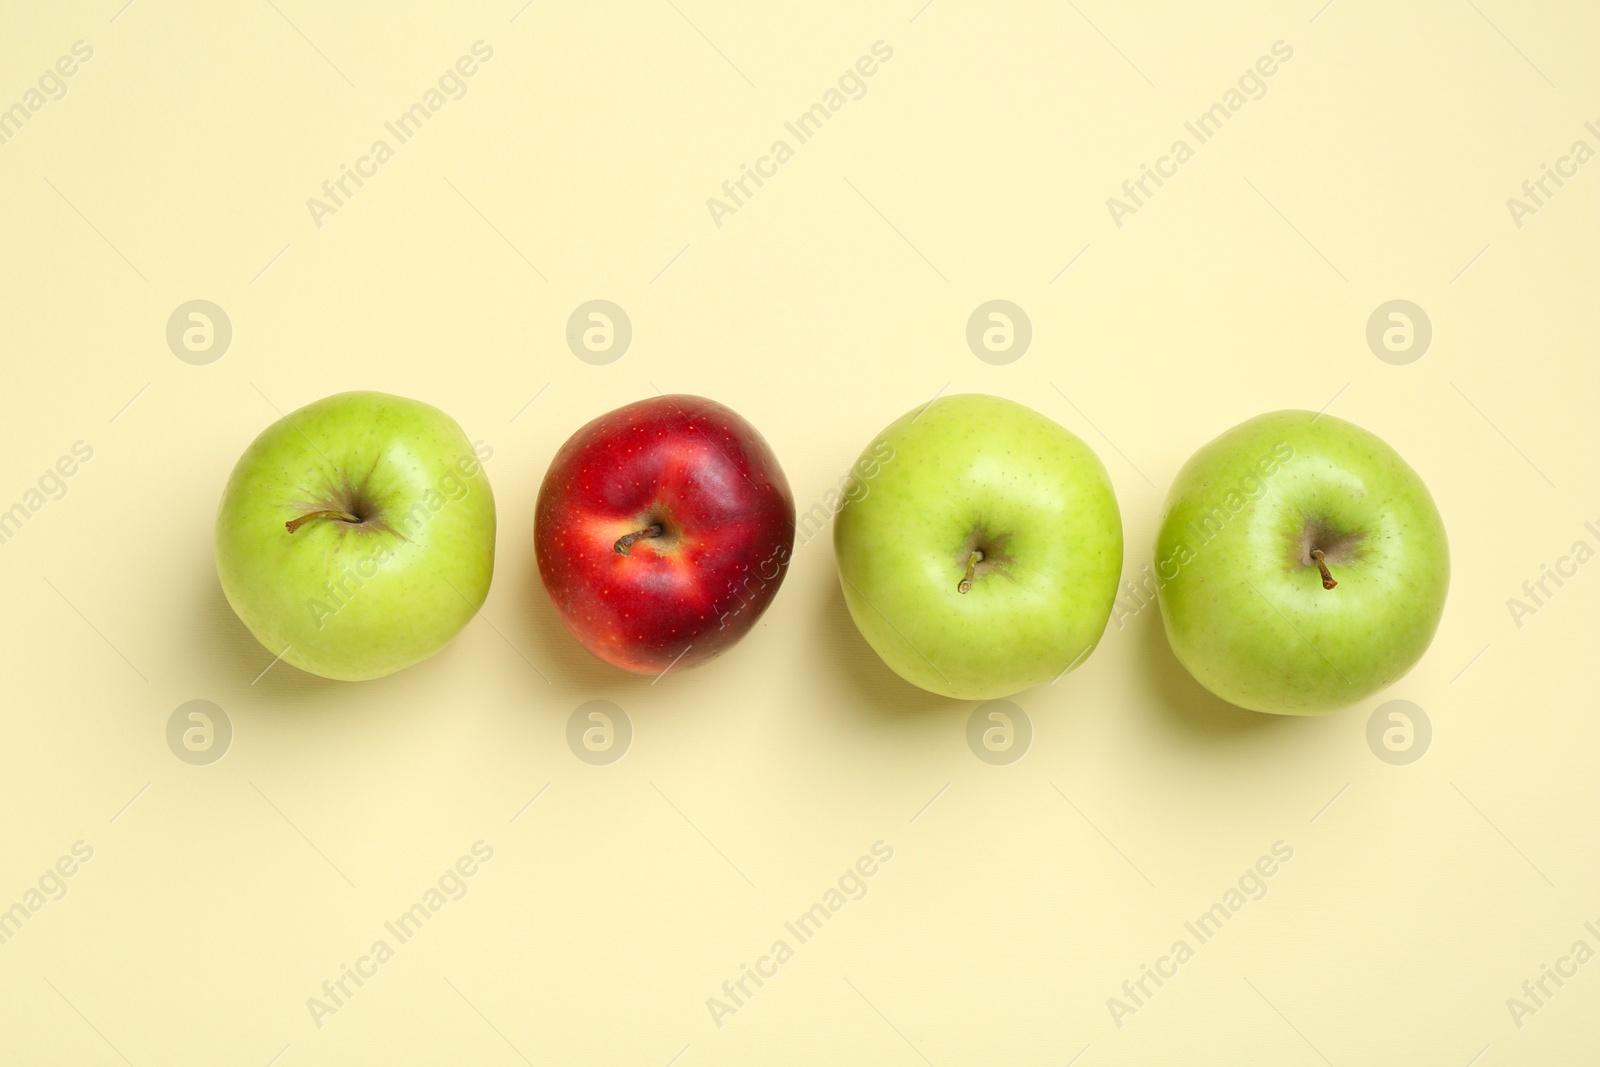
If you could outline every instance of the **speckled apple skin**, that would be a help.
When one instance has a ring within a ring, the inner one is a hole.
[[[835,548],[844,598],[858,629],[886,664],[902,678],[931,692],[965,701],[998,698],[1051,681],[1088,658],[1104,632],[1119,580],[1123,546],[1120,514],[1108,473],[1092,449],[1065,428],[1021,404],[987,395],[954,395],[910,411],[885,429],[863,454],[846,485],[846,502],[835,521]],[[1007,561],[995,570],[977,575],[969,592],[959,593],[974,529],[981,527],[991,540],[1005,539]]]
[[[579,429],[557,452],[542,483],[537,503],[534,541],[541,579],[566,628],[594,656],[625,670],[646,675],[688,669],[725,652],[744,636],[768,608],[787,574],[795,536],[795,504],[786,478],[769,444],[751,424],[726,406],[698,396],[670,395],[638,401],[601,416]],[[616,540],[657,521],[665,525],[664,537],[636,541],[626,555],[615,551]]]
[[[1325,713],[1358,702],[1397,681],[1418,662],[1433,638],[1445,606],[1450,570],[1448,542],[1439,510],[1420,476],[1384,441],[1361,427],[1332,416],[1292,410],[1266,413],[1234,427],[1200,449],[1181,468],[1168,493],[1155,551],[1158,597],[1166,633],[1177,658],[1203,686],[1226,701],[1254,711],[1301,715]],[[1335,587],[1327,590],[1308,552],[1308,524],[1338,551],[1324,552]]]
[[[486,599],[494,566],[496,515],[492,488],[470,441],[450,415],[425,403],[377,392],[348,392],[327,397],[287,415],[264,430],[239,459],[224,490],[215,525],[216,566],[224,593],[241,620],[270,653],[299,668],[327,678],[358,681],[392,673],[436,654],[468,623]],[[316,519],[289,533],[285,524],[318,506],[346,504],[353,493],[364,501],[362,524]]]

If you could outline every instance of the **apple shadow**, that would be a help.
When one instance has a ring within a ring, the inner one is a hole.
[[[1192,739],[1226,741],[1283,729],[1300,716],[1267,714],[1241,708],[1222,699],[1203,687],[1176,658],[1168,640],[1158,606],[1152,605],[1148,610],[1150,617],[1136,625],[1139,630],[1137,655],[1142,662],[1155,705],[1165,725]]]
[[[592,656],[565,630],[534,571],[531,583],[507,583],[526,592],[527,597],[510,597],[493,619],[475,619],[438,654],[386,677],[357,682],[328,679],[297,668],[264,647],[233,611],[213,570],[203,578],[189,621],[189,641],[216,697],[236,717],[252,708],[278,722],[330,722],[336,717],[349,726],[370,718],[397,725],[396,720],[428,714],[421,703],[404,699],[372,700],[371,695],[393,685],[397,695],[418,682],[417,672],[445,669],[447,657],[472,627],[491,627],[502,635],[484,639],[497,645],[504,637],[517,651],[499,650],[521,669],[540,673],[551,683],[548,689],[533,675],[533,688],[548,692],[548,699],[534,699],[523,706],[542,718],[563,722],[577,704],[591,696],[606,696],[628,706],[628,695],[648,691],[652,678],[615,669]],[[525,635],[530,621],[536,638],[530,646]],[[524,655],[534,668],[524,667],[515,657]]]
[[[852,705],[863,707],[875,718],[888,721],[920,720],[933,722],[946,718],[960,718],[968,714],[972,703],[941,696],[924,690],[904,680],[887,666],[867,642],[856,626],[843,596],[837,573],[830,567],[818,577],[830,586],[820,599],[822,607],[818,617],[817,630],[834,673],[857,699]]]
[[[547,593],[537,567],[530,567],[527,575],[514,586],[523,593],[516,607],[522,621],[531,625],[536,635],[530,657],[555,688],[577,698],[577,702],[596,697],[616,699],[627,708],[626,697],[648,692],[656,680],[654,676],[633,673],[604,662],[585,649],[568,630]],[[576,705],[572,700],[552,709],[564,719]]]
[[[192,640],[201,662],[207,664],[226,688],[247,693],[285,713],[324,716],[330,712],[364,703],[343,699],[348,687],[356,683],[323,678],[295,667],[263,646],[236,615],[221,588],[220,582],[213,571],[205,579],[200,602],[190,616],[194,629]]]

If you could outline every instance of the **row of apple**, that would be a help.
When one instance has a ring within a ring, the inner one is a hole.
[[[1166,500],[1149,577],[1174,654],[1202,685],[1229,702],[1258,711],[1309,715],[1347,706],[1396,681],[1425,653],[1442,614],[1450,570],[1443,522],[1422,479],[1378,436],[1331,416],[1280,410],[1244,422],[1202,447],[1179,471]],[[859,632],[890,668],[913,685],[956,699],[991,699],[1051,681],[1084,662],[1102,638],[1122,578],[1121,516],[1106,469],[1085,441],[1026,406],[987,395],[955,395],[911,410],[876,436],[849,472],[832,521],[842,595]],[[369,679],[409,667],[442,649],[484,604],[492,578],[497,518],[488,478],[461,428],[444,412],[414,399],[355,391],[318,400],[267,427],[239,459],[222,497],[214,535],[219,579],[233,610],[268,650],[298,668],[333,679]],[[676,395],[639,401],[594,419],[570,437],[552,460],[538,495],[533,545],[542,582],[567,630],[588,652],[626,671],[656,675],[699,665],[733,647],[771,604],[786,575],[797,532],[795,501],[777,458],[761,434],[736,412],[702,397]],[[800,520],[813,526],[835,508],[817,508]]]

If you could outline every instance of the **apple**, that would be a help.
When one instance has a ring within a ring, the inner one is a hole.
[[[257,437],[237,462],[224,490],[215,525],[216,567],[227,601],[254,636],[273,654],[304,670],[331,679],[360,680],[390,674],[439,652],[484,604],[493,572],[496,518],[492,490],[473,447],[455,420],[429,404],[377,392],[346,392],[321,399],[273,423]]]
[[[1165,630],[1176,657],[1207,690],[1244,709],[1281,714],[1320,714],[1358,702],[1402,677],[1427,650],[1441,618],[1449,580],[1448,545],[1442,519],[1422,479],[1389,445],[1368,431],[1332,416],[1289,410],[1264,414],[1240,424],[1199,449],[1182,467],[1168,493],[1156,546],[1156,586]]]
[[[723,405],[695,395],[667,395],[631,403],[587,423],[563,444],[550,465],[538,494],[534,540],[539,573],[562,622],[582,646],[603,661],[631,672],[656,675],[701,664],[732,647],[767,609],[782,583],[793,547],[796,507],[786,478],[768,443],[750,423]]]
[[[854,623],[885,664],[907,681],[939,695],[967,700],[999,698],[1054,679],[1081,663],[1096,646],[1106,626],[1122,566],[1122,536],[1119,510],[1107,472],[1095,453],[1073,433],[1028,407],[993,396],[956,394],[912,410],[886,428],[863,453],[847,480],[844,504],[835,521],[834,542],[843,595]]]

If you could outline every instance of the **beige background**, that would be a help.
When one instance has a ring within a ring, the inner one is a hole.
[[[0,337],[5,363],[0,508],[16,503],[78,439],[95,454],[0,552],[7,597],[0,907],[11,906],[79,839],[94,855],[0,952],[0,1059],[15,1064],[1152,1064],[1578,1064],[1599,1045],[1600,963],[1590,962],[1518,1029],[1505,1002],[1600,921],[1593,660],[1600,567],[1585,566],[1518,628],[1505,602],[1600,522],[1595,453],[1598,162],[1517,227],[1505,202],[1600,120],[1593,8],[1487,0],[1206,5],[825,3],[790,7],[691,0],[339,7],[292,0],[8,5],[0,35],[0,106],[10,106],[78,39],[95,55],[0,151]],[[964,741],[972,708],[911,690],[874,659],[847,619],[826,537],[801,547],[776,604],[739,649],[702,670],[636,681],[590,660],[561,630],[539,588],[530,542],[534,494],[553,450],[587,418],[660,389],[712,395],[760,426],[785,464],[802,510],[821,499],[881,425],[941,392],[986,391],[1027,402],[1084,437],[1108,463],[1123,508],[1130,578],[1147,557],[1164,489],[1187,454],[1228,426],[1267,409],[1324,407],[1390,440],[1433,488],[1451,534],[1455,583],[1435,644],[1413,673],[1380,697],[1319,720],[1279,720],[1234,710],[1201,692],[1169,655],[1154,608],[1131,616],[1074,675],[1017,697],[1036,734],[1019,763],[989,766]],[[501,525],[497,579],[482,615],[436,660],[370,684],[327,683],[276,664],[231,616],[211,569],[211,517],[231,463],[276,413],[350,387],[383,389],[439,404],[489,447]],[[1115,1026],[1107,1002],[1280,839],[1295,859],[1138,1013]],[[895,859],[719,1029],[705,1004],[879,839]],[[880,39],[895,53],[848,105],[720,229],[705,204]],[[480,38],[495,57],[321,229],[305,205]],[[1280,39],[1294,58],[1120,230],[1105,204]],[[306,1005],[480,839],[495,858],[320,1029]],[[610,767],[582,764],[564,742],[572,709],[596,697],[622,705],[635,727],[631,752]],[[626,308],[636,337],[621,361],[594,367],[566,349],[566,317],[597,296]],[[1421,304],[1436,334],[1420,362],[1389,366],[1366,347],[1367,316],[1392,297]],[[1036,337],[1020,361],[993,367],[966,348],[966,317],[992,297],[1026,309]],[[166,747],[167,718],[192,698],[224,707],[236,734],[221,762],[190,767]],[[195,367],[167,349],[168,315],[197,297],[226,309],[235,337],[220,361]],[[1388,698],[1416,702],[1435,728],[1423,759],[1393,767],[1368,750],[1367,719]]]

